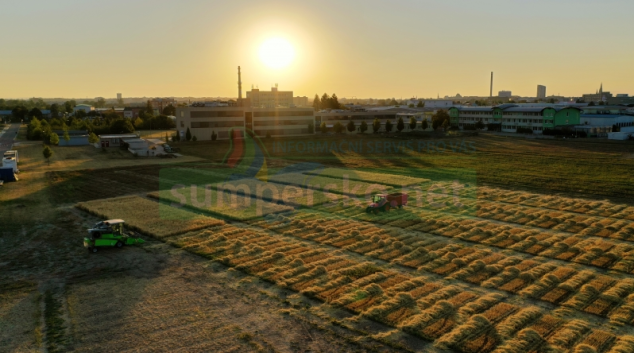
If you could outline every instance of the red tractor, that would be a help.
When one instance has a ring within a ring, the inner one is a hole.
[[[393,193],[391,194],[378,194],[374,196],[372,202],[366,209],[366,213],[374,212],[374,214],[378,214],[380,210],[381,212],[388,212],[392,208],[401,208],[407,205],[408,195],[403,193]]]

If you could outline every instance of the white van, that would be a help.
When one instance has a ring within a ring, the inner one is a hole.
[[[19,172],[17,162],[15,158],[11,157],[7,157],[2,159],[2,167],[5,168],[12,168],[15,174]]]
[[[4,153],[3,158],[11,158],[15,159],[16,163],[19,163],[18,151],[16,150],[9,150]]]

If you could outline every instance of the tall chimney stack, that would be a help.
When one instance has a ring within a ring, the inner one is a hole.
[[[493,72],[491,72],[490,90],[490,98],[492,98],[493,81]]]
[[[241,101],[242,99],[242,94],[241,71],[240,66],[238,66],[238,87],[239,91],[238,100]]]

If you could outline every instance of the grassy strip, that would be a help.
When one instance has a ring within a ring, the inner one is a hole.
[[[205,195],[202,201],[196,200],[198,206],[194,206],[190,193],[191,189],[183,188],[184,189],[166,190],[158,192],[149,193],[147,196],[159,200],[163,204],[167,205],[174,204],[181,205],[186,208],[198,212],[231,220],[244,221],[264,216],[268,214],[286,212],[294,209],[288,206],[280,205],[260,200],[259,202],[249,197],[239,196],[236,195],[233,201],[228,193],[223,193],[223,200],[222,205],[218,205],[218,192],[215,190],[207,190]],[[200,193],[205,194],[205,190],[201,190]],[[173,194],[176,193],[181,196]]]
[[[399,175],[370,172],[361,171],[349,169],[335,168],[327,168],[323,170],[316,172],[315,171],[305,172],[303,174],[342,179],[346,176],[350,180],[365,182],[376,183],[394,187],[417,185],[431,181],[428,179],[412,177]]]
[[[161,238],[213,226],[222,224],[223,221],[215,219],[177,208],[165,205],[137,196],[122,197],[78,203],[76,207],[102,218],[111,219],[120,218],[125,220],[128,228],[132,229],[144,234]]]

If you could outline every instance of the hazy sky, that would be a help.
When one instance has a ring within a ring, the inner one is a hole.
[[[511,89],[514,94],[535,96],[537,83],[547,85],[547,94],[578,95],[595,91],[601,82],[612,93],[634,93],[634,1],[630,0],[339,0],[300,1],[119,0],[0,0],[0,98],[44,97],[114,97],[119,91],[124,97],[157,96],[237,96],[237,66],[242,65],[244,91],[257,84],[263,90],[278,82],[281,90],[292,89],[298,96],[337,92],[338,97],[425,97],[451,95],[488,95],[490,71],[495,71],[494,92]],[[263,65],[258,56],[259,44],[272,37],[284,37],[295,47],[296,59],[286,69],[272,70]]]

